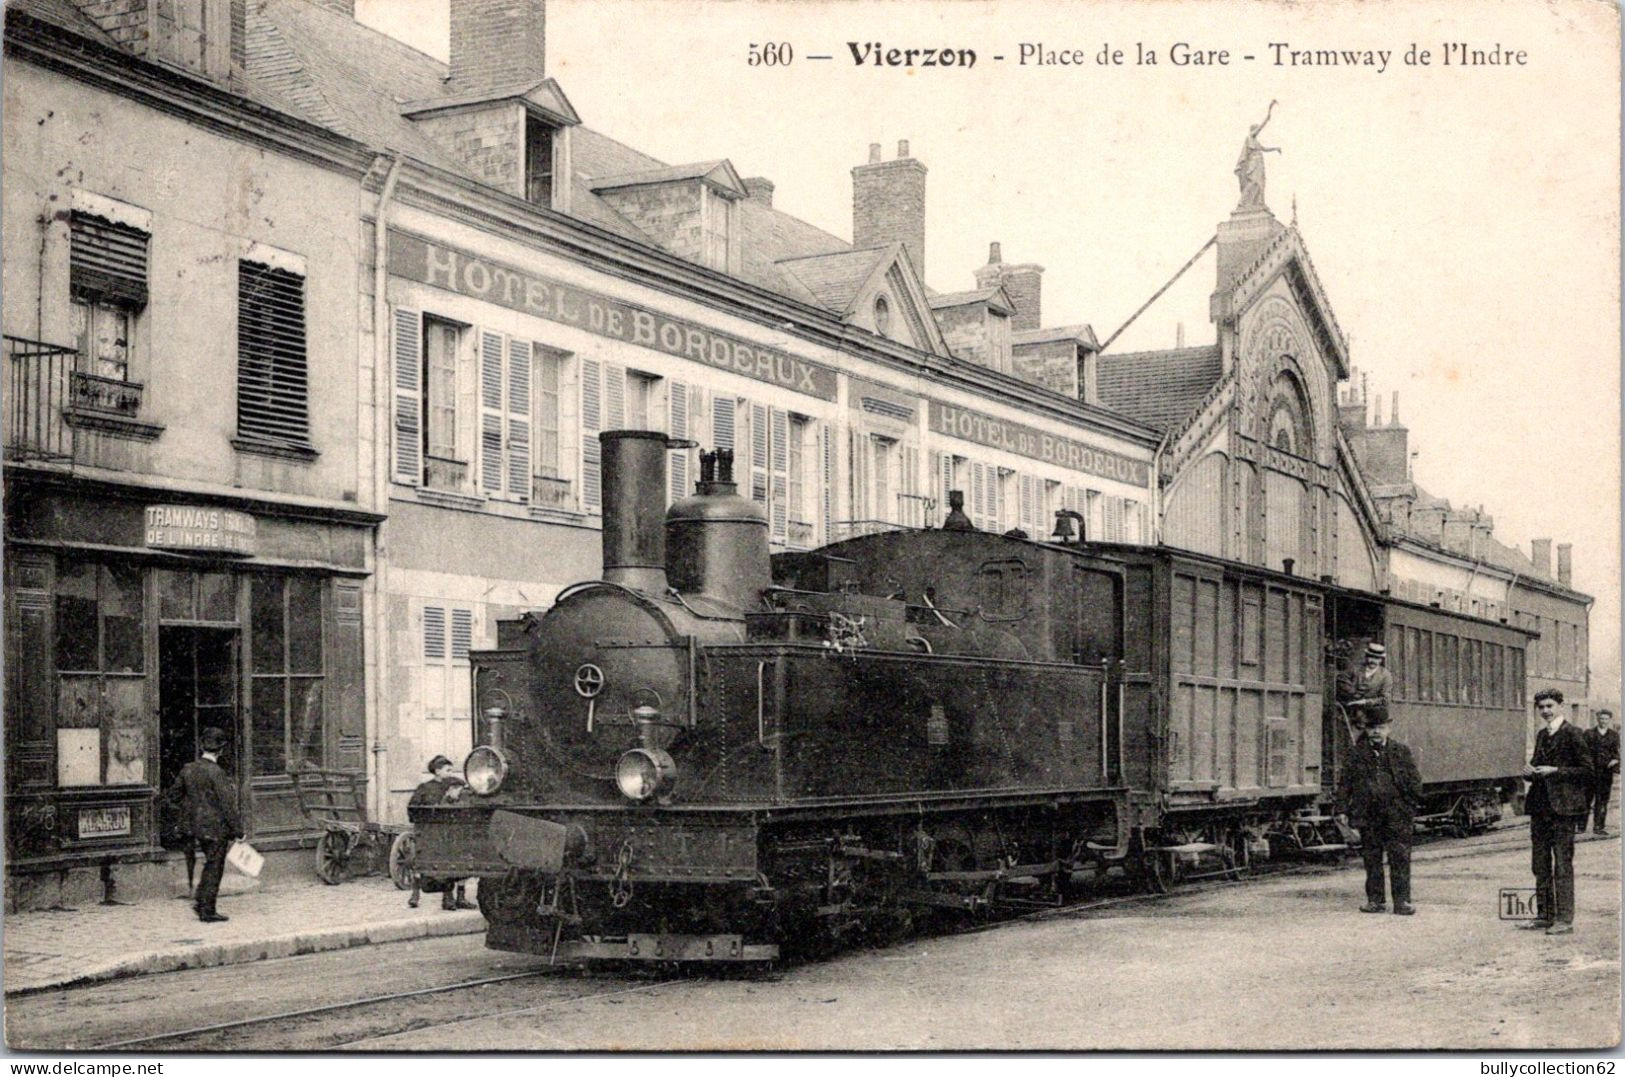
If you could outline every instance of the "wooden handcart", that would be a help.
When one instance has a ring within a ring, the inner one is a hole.
[[[416,850],[412,824],[384,824],[368,820],[364,796],[364,775],[356,772],[312,768],[290,773],[302,816],[325,830],[316,847],[316,874],[325,884],[336,885],[353,875],[367,875],[387,872],[397,889],[408,890],[412,885]]]

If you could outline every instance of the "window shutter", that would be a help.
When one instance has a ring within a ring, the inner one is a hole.
[[[720,392],[712,399],[712,430],[713,448],[733,451],[735,447],[736,421],[736,402],[733,396],[725,392]]]
[[[929,451],[927,460],[929,469],[929,487],[927,494],[938,503],[938,507],[945,510],[946,503],[942,480],[944,455],[937,451]],[[927,509],[923,526],[930,527],[936,525],[938,521],[933,517],[935,509]]]
[[[523,501],[530,501],[532,483],[531,450],[531,397],[532,351],[530,343],[510,339],[508,353],[507,433],[508,495]]]
[[[437,606],[425,606],[423,610],[423,654],[425,659],[434,660],[443,660],[446,655],[446,624],[445,609]]]
[[[603,410],[603,365],[597,360],[582,358],[581,363],[581,478],[581,504],[587,512],[598,512],[601,504],[601,448],[597,435],[602,428]]]
[[[246,260],[239,263],[238,356],[238,432],[241,437],[270,443],[308,445],[308,386],[303,276]]]
[[[82,212],[73,212],[70,217],[70,288],[73,296],[93,301],[101,300],[118,302],[137,307],[144,306],[148,298],[148,234],[131,226],[112,222]]]
[[[422,481],[422,390],[421,323],[419,313],[414,310],[397,308],[394,313],[394,480],[415,486]]]
[[[987,530],[987,523],[985,512],[985,469],[981,463],[973,462],[971,467],[972,483],[970,502],[970,515],[975,526],[979,529]]]
[[[504,403],[504,340],[500,334],[481,330],[479,338],[480,388],[480,466],[481,488],[485,494],[501,494],[504,488],[503,430],[505,414]]]
[[[603,429],[612,431],[624,429],[626,425],[625,400],[626,378],[625,367],[611,363],[603,363],[605,412]]]
[[[1023,474],[1018,477],[1019,489],[1019,521],[1018,526],[1032,536],[1036,529],[1035,522],[1037,518],[1035,480],[1031,475]]]
[[[750,499],[766,504],[768,499],[769,446],[768,411],[765,405],[751,403],[747,405],[750,427]]]
[[[920,451],[917,446],[906,444],[902,446],[902,493],[907,495],[902,503],[905,507],[902,512],[904,518],[900,522],[912,527],[925,526],[929,521],[924,520],[924,502],[918,499],[921,493]]]
[[[450,658],[455,661],[467,661],[472,643],[472,611],[468,609],[451,609]]]
[[[824,542],[828,543],[834,539],[834,475],[835,469],[833,437],[834,433],[831,423],[820,423],[821,479],[820,495]]]
[[[849,430],[849,473],[850,477],[849,498],[849,521],[857,521],[866,518],[867,464],[867,437],[859,430],[855,428]]]
[[[786,542],[788,536],[788,414],[780,409],[772,408],[770,412],[769,444],[769,468],[771,473],[770,506],[770,533],[773,541]]]
[[[669,434],[674,439],[690,439],[689,408],[689,388],[684,382],[670,381],[668,386]],[[685,448],[669,450],[669,501],[674,502],[687,496],[692,492],[688,476],[689,450]]]

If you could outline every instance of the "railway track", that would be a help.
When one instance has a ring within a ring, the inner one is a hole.
[[[301,1008],[81,1047],[93,1051],[151,1051],[184,1049],[191,1041],[229,1036],[246,1030],[267,1029],[279,1023],[299,1022],[479,988],[558,976],[562,970],[554,966]],[[951,935],[980,933],[1014,923],[1095,915],[1108,910],[1277,879],[1284,876],[1325,874],[1349,868],[1351,861],[1346,858],[1333,861],[1267,865],[1233,878],[1215,876],[1176,885],[1166,893],[1135,892],[1111,895],[964,924],[938,934]],[[627,986],[624,979],[610,991],[570,993],[533,1004],[503,1009],[489,1009],[428,1023],[430,1027],[449,1028],[474,1021],[541,1013],[555,1007],[642,992],[699,977],[654,973],[648,981]],[[1428,836],[1418,843],[1421,861],[1451,859],[1484,855],[1527,846],[1527,822],[1515,822],[1487,834],[1466,838]],[[371,1031],[357,1039],[324,1043],[324,1049],[339,1049],[378,1036]],[[1462,842],[1458,847],[1444,844],[1453,841]],[[590,986],[573,979],[572,985]]]

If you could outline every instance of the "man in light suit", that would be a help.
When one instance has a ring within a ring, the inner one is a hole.
[[[219,764],[219,757],[227,743],[226,733],[217,728],[208,726],[200,735],[201,758],[185,765],[178,779],[184,794],[185,815],[190,824],[192,835],[204,857],[204,867],[194,895],[194,908],[199,919],[207,923],[227,921],[228,917],[217,912],[216,903],[227,854],[233,841],[244,835],[235,785]]]
[[[1548,724],[1537,733],[1532,760],[1523,773],[1531,782],[1525,806],[1530,818],[1533,872],[1537,887],[1537,919],[1518,925],[1525,929],[1544,929],[1549,936],[1573,933],[1574,900],[1573,853],[1576,829],[1586,819],[1594,772],[1593,748],[1582,730],[1566,722],[1561,709],[1565,698],[1560,690],[1548,688],[1535,693],[1534,701],[1538,715]]]

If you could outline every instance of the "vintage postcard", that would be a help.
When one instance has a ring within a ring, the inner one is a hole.
[[[1620,12],[1610,3],[589,0],[8,0],[4,31],[5,1040],[12,1053],[351,1052],[1609,1050],[1620,1043]]]

